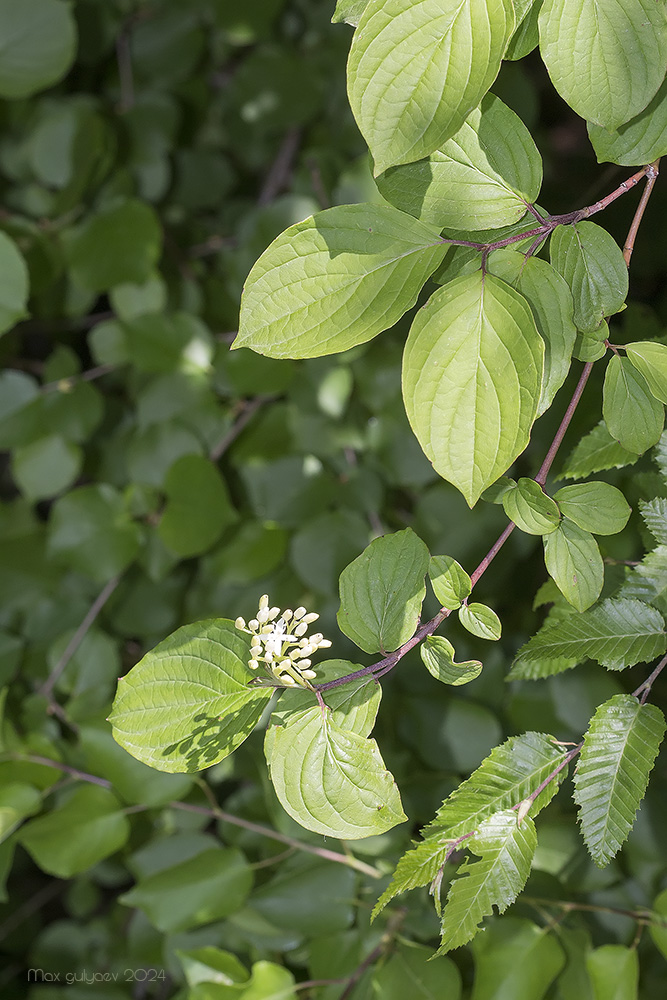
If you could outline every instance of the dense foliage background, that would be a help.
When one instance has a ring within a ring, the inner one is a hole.
[[[106,721],[118,678],[176,626],[208,617],[252,615],[263,592],[280,604],[317,610],[336,657],[359,657],[336,624],[339,574],[373,536],[410,525],[434,552],[447,552],[471,572],[507,521],[501,507],[481,502],[471,513],[459,494],[435,474],[409,429],[400,397],[400,359],[408,322],[345,354],[302,362],[269,360],[244,349],[231,353],[243,280],[257,257],[283,228],[329,206],[379,198],[344,89],[350,27],[330,24],[333,3],[299,0],[0,0],[0,326],[0,448],[0,683],[6,694],[0,763],[0,987],[7,998],[139,998],[410,997],[415,975],[428,996],[482,1000],[626,1000],[634,991],[600,993],[584,962],[590,947],[636,946],[642,967],[640,997],[657,998],[666,978],[667,931],[647,909],[667,914],[667,886],[665,766],[660,758],[629,845],[604,871],[592,865],[572,821],[571,797],[558,796],[542,817],[536,863],[522,902],[465,949],[426,965],[438,937],[438,921],[422,889],[399,897],[371,927],[368,917],[399,856],[446,796],[503,737],[534,728],[576,742],[599,702],[642,683],[642,667],[618,675],[593,665],[537,682],[504,682],[512,657],[542,620],[533,598],[546,578],[538,538],[515,533],[478,588],[504,621],[503,639],[492,646],[452,626],[458,656],[482,658],[485,670],[474,683],[454,690],[436,682],[412,653],[386,679],[376,738],[402,792],[408,822],[381,836],[345,846],[307,833],[283,812],[265,776],[261,731],[201,778],[152,772],[115,745]],[[590,204],[622,181],[627,168],[596,164],[583,122],[556,96],[538,57],[505,63],[493,90],[530,126],[546,165],[541,203],[552,213]],[[613,322],[615,343],[661,336],[667,317],[663,232],[667,194],[658,182],[631,263],[631,305]],[[633,466],[602,475],[633,502],[667,494],[664,477],[649,454]],[[609,589],[644,551],[645,533],[636,512],[623,534],[603,538]],[[537,428],[515,475],[535,474],[569,398],[567,387]],[[563,452],[600,420],[601,374],[594,371]],[[631,193],[605,211],[604,224],[622,245],[638,197]],[[628,951],[594,952],[622,986]],[[665,702],[663,678],[652,699]]]

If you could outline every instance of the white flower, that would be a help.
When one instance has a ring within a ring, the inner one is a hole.
[[[319,618],[319,614],[307,612],[302,606],[293,611],[289,609],[281,612],[279,608],[270,606],[268,595],[263,595],[260,599],[256,618],[250,619],[247,625],[244,618],[238,617],[235,622],[236,628],[250,635],[252,640],[248,664],[251,670],[258,670],[261,664],[270,678],[282,686],[300,686],[313,689],[310,682],[316,675],[311,666],[310,656],[317,650],[331,647],[331,642],[318,632],[307,638],[308,626]]]

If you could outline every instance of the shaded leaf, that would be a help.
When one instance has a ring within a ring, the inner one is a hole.
[[[664,425],[664,407],[653,395],[644,377],[631,363],[628,359],[616,355],[610,359],[605,376],[603,391],[603,415],[609,434],[628,450],[641,454],[659,441]]]
[[[629,361],[645,378],[652,394],[664,404],[667,403],[667,345],[652,341],[646,342],[637,342],[626,345],[626,354]]]
[[[665,80],[653,99],[641,113],[616,129],[610,130],[588,122],[588,134],[599,162],[611,162],[626,166],[639,166],[651,163],[667,154],[667,80]]]
[[[429,636],[420,646],[420,653],[422,660],[429,671],[438,681],[455,686],[466,684],[478,677],[482,670],[482,663],[476,660],[466,661],[458,663],[454,662],[455,650],[449,641],[443,637],[437,636]]]
[[[514,487],[506,491],[502,497],[502,503],[507,516],[522,530],[530,534],[539,535],[544,535],[556,530],[561,520],[558,506],[536,481],[528,478],[521,478],[516,483]]]
[[[628,272],[621,250],[611,235],[596,224],[589,221],[583,221],[574,225],[558,227],[553,233],[550,243],[550,261],[566,280],[571,289],[574,302],[574,322],[579,331],[593,331],[598,328],[605,318],[618,312],[625,301],[628,291]]]
[[[459,619],[464,628],[478,637],[493,641],[499,640],[502,632],[502,626],[500,620],[495,612],[487,606],[479,603],[463,604],[458,612]]]
[[[604,565],[597,543],[592,534],[583,530],[571,521],[563,520],[556,530],[544,537],[545,563],[547,570],[567,600],[579,611],[584,611],[594,603],[600,595],[604,580]]]
[[[477,936],[472,946],[475,962],[475,978],[471,1000],[542,1000],[554,980],[565,965],[566,959],[561,942],[555,934],[545,933],[545,929],[529,921],[509,916],[501,921],[491,922],[483,934]],[[576,1000],[586,1000],[580,995]]]
[[[590,482],[583,484],[578,484],[561,488],[554,495],[563,515],[571,520],[583,530],[596,534],[606,535],[618,533],[624,528],[632,511],[620,490],[604,482]]]
[[[77,42],[77,31],[75,19],[69,5],[58,0],[32,0],[18,4],[11,0],[0,0],[0,97],[12,99],[27,97],[56,83],[67,73],[75,57]]]
[[[623,447],[609,432],[603,420],[590,432],[584,436],[568,457],[563,471],[558,478],[569,478],[574,479],[585,478],[591,474],[613,468],[620,468],[635,463],[640,456]]]

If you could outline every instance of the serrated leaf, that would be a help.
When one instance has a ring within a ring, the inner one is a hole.
[[[339,726],[329,713],[324,714],[318,705],[276,728],[271,754],[270,775],[279,800],[288,814],[305,828],[317,833],[344,839],[357,839],[385,832],[406,819],[393,777],[387,770],[374,740],[364,738]]]
[[[394,651],[411,637],[417,626],[426,590],[424,581],[430,559],[427,547],[411,529],[407,529],[375,539],[341,574],[339,583],[341,603],[337,618],[340,629],[361,648],[369,653]]]
[[[667,56],[667,22],[663,5],[650,0],[625,0],[622,4],[614,0],[545,0],[539,20],[541,54],[555,88],[563,98],[582,118],[612,130],[633,118],[646,107],[662,83]]]
[[[488,270],[511,285],[525,297],[532,310],[538,330],[545,344],[544,370],[538,412],[538,417],[548,409],[569,371],[577,331],[573,319],[574,306],[570,287],[560,273],[546,261],[534,256],[528,258],[514,250],[506,249],[493,252],[488,258]]]
[[[667,545],[667,499],[663,498],[657,498],[650,501],[639,501],[639,508],[643,519],[647,527],[657,541],[661,544]]]
[[[641,454],[659,441],[664,425],[664,407],[652,394],[644,376],[636,370],[628,359],[615,355],[610,359],[605,376],[603,391],[603,415],[609,434],[628,450]]]
[[[469,113],[480,103],[496,76],[514,26],[514,9],[502,0],[460,0],[456,3],[428,0],[416,4],[411,0],[371,0],[361,19],[353,40],[348,63],[348,91],[350,103],[358,125],[371,150],[377,174],[396,164],[415,161],[430,154],[456,133]]]
[[[626,345],[626,352],[628,360],[645,378],[652,394],[664,404],[667,403],[667,345],[653,341],[637,342]]]
[[[579,663],[590,657],[609,669],[622,669],[640,662],[647,662],[662,654],[667,647],[667,637],[664,620],[658,611],[637,600],[623,599],[606,599],[597,607],[580,614],[572,614],[559,621],[545,624],[539,632],[520,649],[514,662],[530,662],[561,657],[572,658]]]
[[[552,498],[548,496],[536,481],[528,478],[520,478],[514,487],[503,494],[502,503],[506,514],[520,529],[530,534],[539,535],[544,535],[556,530],[561,520],[558,506]]]
[[[454,686],[459,686],[470,682],[478,677],[482,670],[482,663],[476,660],[466,661],[458,663],[454,662],[455,650],[449,641],[443,637],[430,635],[420,647],[420,653],[422,660],[429,671],[438,681]]]
[[[435,556],[430,559],[428,573],[435,595],[441,606],[450,610],[456,610],[470,593],[472,588],[470,577],[457,561],[449,556]]]
[[[480,603],[463,604],[458,611],[459,619],[464,628],[478,637],[493,641],[499,640],[502,632],[502,625],[496,613],[490,608]]]
[[[465,843],[465,848],[481,859],[471,863],[467,861],[459,868],[448,894],[442,920],[442,940],[437,953],[441,954],[465,944],[475,936],[484,917],[492,914],[494,907],[502,914],[515,900],[527,881],[537,844],[534,822],[527,816],[519,826],[515,810],[505,810],[496,814],[483,822],[475,835]]]
[[[598,162],[611,162],[626,166],[639,166],[651,163],[667,154],[667,81],[666,79],[648,106],[636,117],[614,130],[608,130],[592,123],[588,122],[588,134],[596,154]]]
[[[571,520],[585,531],[602,535],[616,534],[624,528],[631,513],[631,508],[620,490],[604,482],[591,482],[583,484],[578,484],[561,488],[554,495],[563,515]]]
[[[423,449],[438,473],[458,488],[471,508],[484,490],[502,475],[527,445],[541,390],[544,346],[527,302],[519,293],[493,275],[478,273],[457,278],[437,291],[415,317],[405,348],[403,366],[403,393],[409,421]]]
[[[567,600],[579,611],[583,611],[590,607],[599,597],[604,581],[604,565],[597,543],[592,534],[583,530],[571,521],[563,520],[554,532],[544,536],[545,563],[547,570]]]
[[[574,776],[574,799],[578,806],[582,835],[595,863],[601,867],[607,864],[626,840],[647,787],[649,775],[665,732],[665,719],[660,709],[650,704],[642,705],[633,695],[621,694],[613,697],[598,708],[589,725]]]
[[[605,318],[620,310],[628,294],[628,271],[620,248],[611,235],[595,223],[583,221],[574,225],[558,227],[553,233],[550,243],[550,261],[570,286],[574,302],[574,322],[579,331],[593,331],[598,328]]]
[[[603,420],[594,429],[584,436],[568,457],[563,471],[558,479],[569,478],[574,479],[585,478],[594,473],[614,468],[621,468],[632,464],[638,460],[639,455],[629,451],[611,436]]]
[[[660,611],[667,612],[667,545],[660,545],[652,551],[648,553],[640,563],[632,567],[618,594],[619,597],[639,600],[657,607]]]
[[[367,341],[394,324],[415,302],[422,285],[443,259],[448,248],[439,238],[439,231],[389,206],[361,204],[333,207],[287,229],[267,249],[253,267],[246,281],[242,300],[239,333],[232,347],[247,347],[273,358],[306,358],[340,352]]]
[[[533,203],[538,197],[542,180],[542,161],[530,133],[519,117],[496,96],[488,93],[478,108],[472,111],[458,131],[425,159],[391,168],[377,178],[377,185],[382,195],[397,208],[438,227],[471,230],[493,229],[518,222],[525,215],[526,203]]]
[[[217,763],[233,751],[247,738],[259,719],[271,695],[271,689],[247,686],[253,677],[247,666],[250,655],[250,643],[231,621],[216,619],[183,626],[149,652],[120,682],[110,718],[115,740],[137,759],[159,770],[170,772],[194,772]]]

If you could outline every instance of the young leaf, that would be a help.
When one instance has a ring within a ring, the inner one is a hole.
[[[638,460],[639,455],[629,451],[611,436],[603,420],[596,427],[581,439],[567,459],[564,470],[558,478],[567,478],[574,479],[585,478],[594,473],[614,468],[620,468],[632,464]]]
[[[448,556],[435,556],[430,559],[428,573],[435,595],[442,607],[452,610],[459,608],[463,600],[470,594],[472,587],[470,577],[457,561]]]
[[[456,279],[438,290],[417,314],[406,343],[403,366],[403,394],[410,423],[422,447],[438,473],[460,490],[472,508],[482,492],[505,472],[527,444],[537,409],[542,377],[544,347],[527,301],[517,292],[495,276],[479,272]]]
[[[270,758],[270,776],[279,799],[288,814],[305,828],[324,835],[344,839],[358,839],[385,832],[405,820],[398,790],[380,755],[376,742],[341,728],[333,718],[318,706],[286,721],[286,726],[277,726]]]
[[[391,326],[413,305],[424,282],[442,261],[448,248],[439,239],[439,231],[389,206],[364,204],[339,206],[320,212],[280,234],[254,265],[246,282],[242,299],[239,333],[232,347],[247,347],[273,358],[304,358],[336,353],[367,341]]]
[[[667,545],[667,499],[663,498],[657,498],[651,501],[640,501],[639,506],[642,517],[646,525],[657,541],[661,544]]]
[[[547,570],[567,600],[579,611],[584,611],[596,601],[600,594],[604,580],[604,565],[597,543],[592,534],[583,530],[571,521],[564,520],[553,533],[544,536],[545,563]]]
[[[271,695],[271,689],[247,686],[253,677],[247,666],[250,655],[250,642],[229,620],[217,619],[183,626],[149,652],[120,682],[110,718],[115,740],[137,759],[161,771],[176,772],[193,772],[213,765],[235,750],[248,736],[258,721]]]
[[[598,162],[611,162],[626,166],[640,166],[650,163],[667,154],[667,80],[665,80],[649,105],[636,117],[614,130],[608,130],[590,122],[588,124],[589,137],[596,154]]]
[[[393,165],[414,161],[430,154],[459,130],[466,117],[480,102],[494,81],[514,26],[514,11],[511,4],[502,0],[461,0],[455,4],[429,0],[416,4],[410,0],[370,0],[354,36],[348,63],[348,93],[351,106],[360,129],[370,148],[378,174]]]
[[[610,435],[614,438],[626,449],[641,454],[658,441],[664,427],[664,407],[653,395],[644,377],[631,363],[628,359],[615,355],[608,364],[603,387],[603,416]]]
[[[497,615],[491,608],[479,603],[474,603],[460,606],[458,613],[461,624],[471,633],[481,638],[494,641],[500,638],[502,630],[501,622]]]
[[[467,684],[478,677],[482,670],[482,663],[476,660],[454,663],[455,650],[449,641],[443,637],[430,635],[420,647],[420,653],[422,660],[429,671],[436,679],[444,683],[456,686]]]
[[[628,291],[628,271],[620,248],[608,232],[589,220],[574,225],[558,227],[552,235],[550,245],[550,261],[566,280],[571,289],[574,301],[574,322],[579,331],[593,331],[598,328],[605,318],[618,312],[625,301]]]
[[[409,639],[416,629],[426,591],[424,579],[428,568],[429,554],[425,545],[411,529],[407,529],[375,539],[341,574],[339,583],[341,603],[337,618],[340,629],[363,650],[370,653],[393,651]]]
[[[471,863],[467,861],[461,865],[449,891],[442,919],[442,939],[437,954],[441,954],[465,944],[475,936],[484,917],[490,915],[495,906],[501,914],[515,900],[527,881],[537,844],[534,822],[528,816],[518,825],[516,811],[506,810],[497,813],[482,823],[473,837],[466,842],[465,848],[481,859]]]
[[[571,520],[582,529],[595,534],[605,535],[616,534],[624,528],[632,511],[620,490],[603,482],[590,482],[583,484],[578,484],[561,488],[554,495],[563,515]]]
[[[647,342],[637,342],[626,345],[627,358],[631,363],[645,378],[652,394],[664,404],[667,403],[667,345],[652,341]]]
[[[530,133],[519,117],[496,96],[487,94],[480,106],[471,112],[459,130],[428,157],[415,163],[393,167],[378,177],[377,184],[382,195],[394,206],[426,222],[445,228],[468,230],[492,229],[518,222],[525,215],[526,203],[533,203],[538,197],[542,180],[542,161]]]
[[[633,118],[646,107],[662,83],[667,56],[667,25],[663,7],[652,0],[625,0],[622,4],[614,0],[545,0],[539,20],[541,54],[555,88],[567,103],[583,118],[609,129],[614,129]]]
[[[560,513],[557,505],[552,498],[546,495],[541,486],[533,480],[528,478],[520,478],[514,487],[503,494],[502,503],[507,516],[522,530],[530,534],[539,535],[545,535],[555,530],[560,522]]]
[[[660,709],[650,704],[642,705],[633,695],[621,694],[613,697],[598,708],[590,723],[574,776],[574,799],[578,806],[583,838],[597,866],[604,867],[618,851],[629,834],[648,783],[648,778],[665,732],[665,719]]]
[[[640,662],[647,662],[664,653],[667,643],[664,620],[658,611],[637,600],[623,599],[607,599],[597,607],[580,614],[572,614],[557,622],[547,622],[534,637],[518,651],[515,663],[526,663],[565,657],[574,659],[574,663],[579,663],[590,657],[609,669],[622,669]]]

